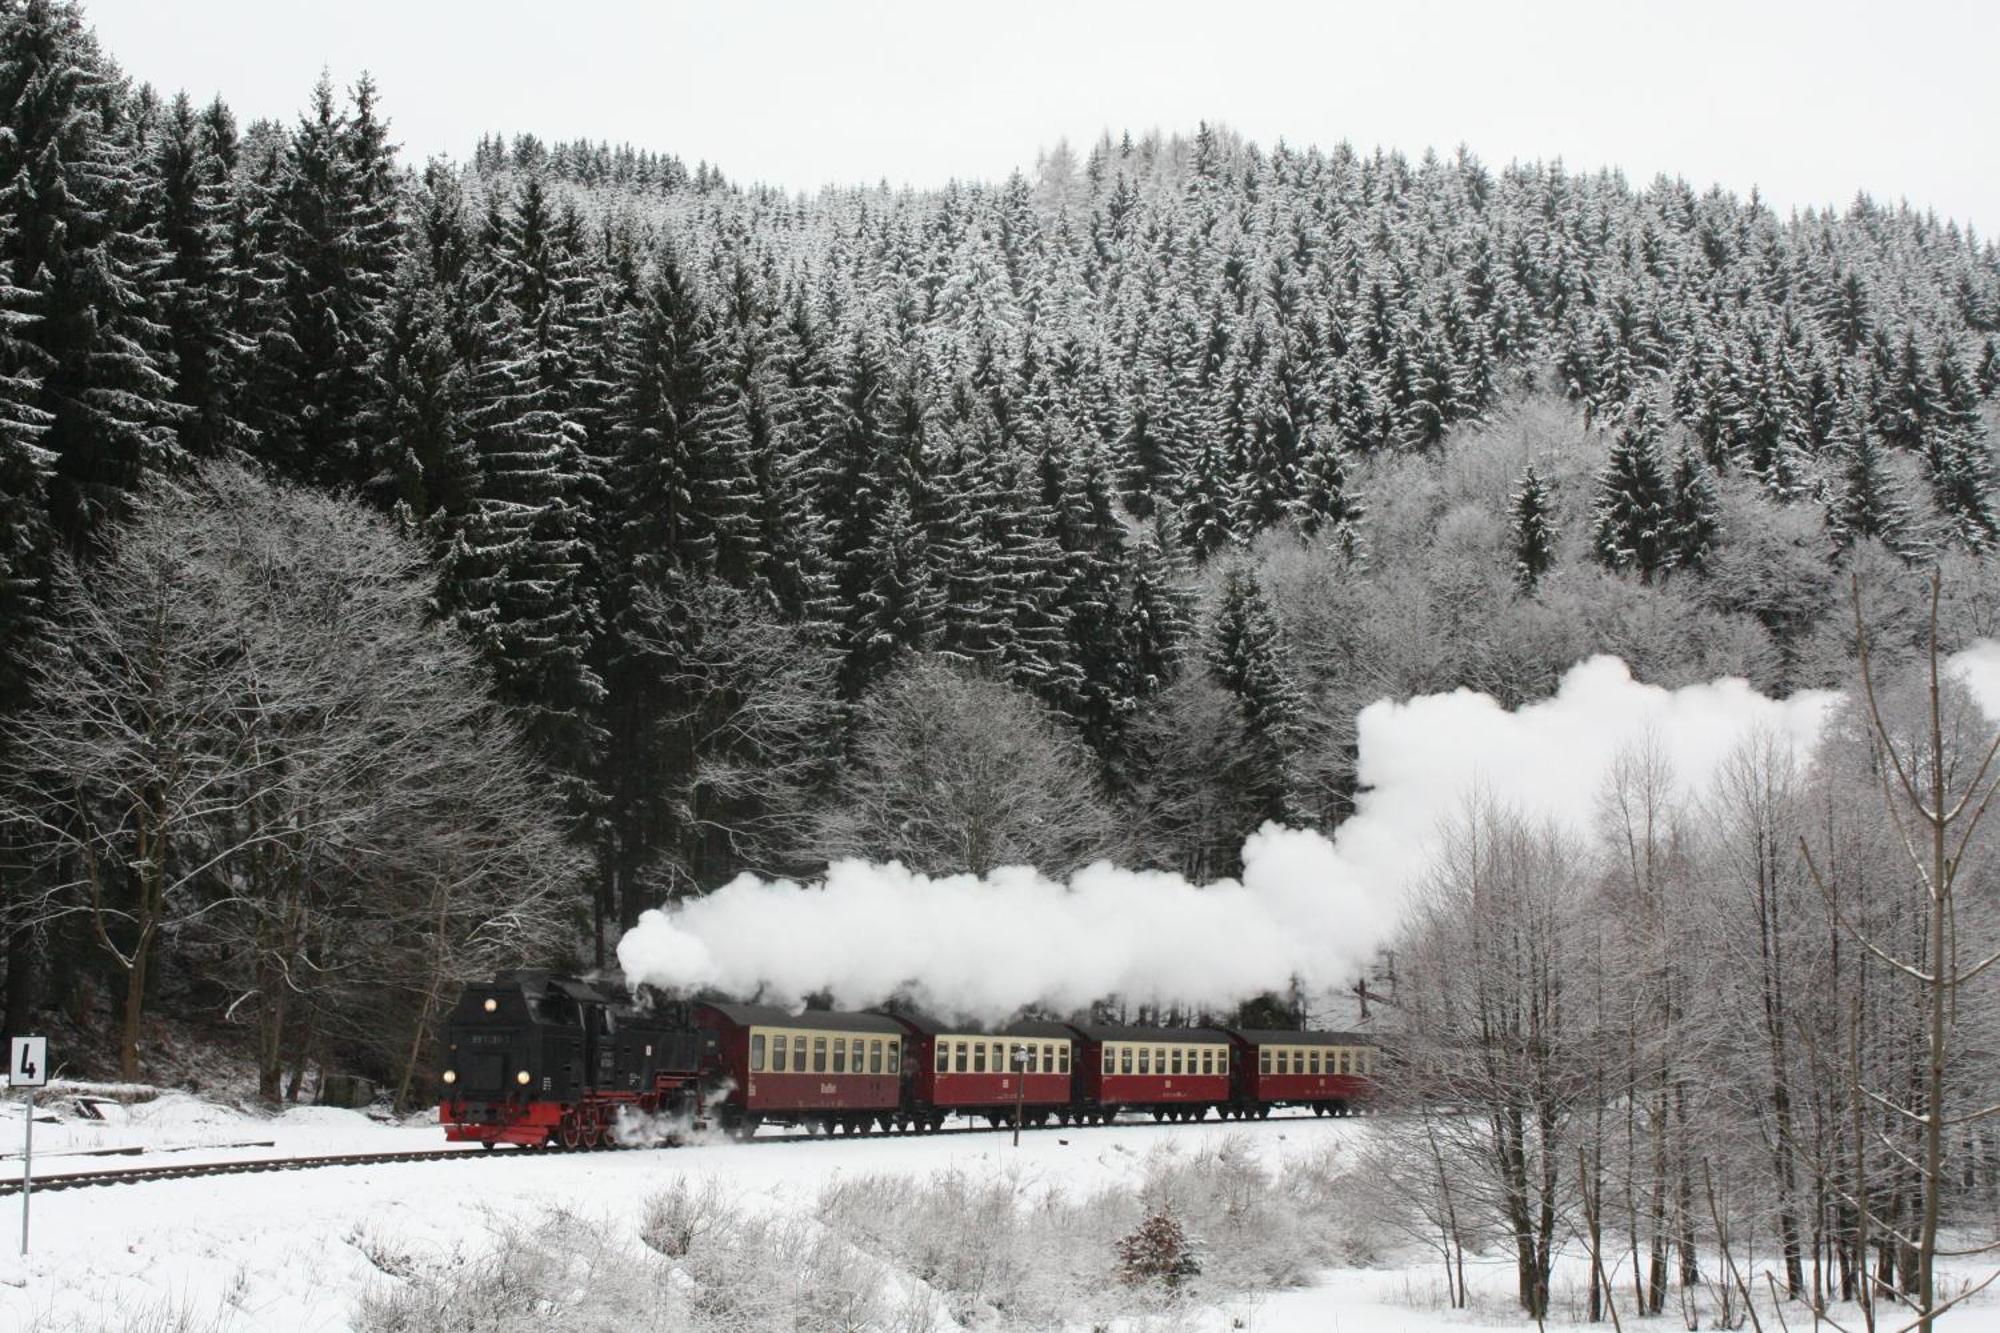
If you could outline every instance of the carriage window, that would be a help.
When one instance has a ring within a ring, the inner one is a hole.
[[[1176,1075],[1183,1073],[1183,1048],[1176,1047],[1171,1050],[1171,1072]]]
[[[954,1072],[961,1073],[967,1072],[969,1068],[969,1057],[968,1044],[963,1041],[955,1042],[955,1057]]]
[[[1322,1052],[1316,1049],[1307,1053],[1308,1067],[1308,1072],[1315,1075],[1322,1073]]]
[[[982,1073],[987,1072],[987,1043],[983,1042],[973,1043],[973,1072]]]
[[[1130,1074],[1134,1072],[1134,1047],[1127,1046],[1122,1049],[1120,1060],[1121,1073]]]
[[[773,1039],[771,1049],[771,1067],[774,1072],[785,1072],[787,1068],[788,1042],[786,1037],[780,1035]]]
[[[1065,1043],[1058,1047],[1059,1072],[1065,1074],[1070,1073],[1070,1046]]]
[[[1151,1047],[1140,1047],[1138,1071],[1141,1075],[1151,1073],[1153,1051]]]
[[[1363,1072],[1371,1076],[1374,1071],[1375,1061],[1375,1053],[1372,1049],[1364,1052],[1364,1068]]]
[[[1116,1073],[1117,1054],[1114,1048],[1107,1043],[1102,1049],[1102,1073],[1108,1075]]]
[[[847,1042],[845,1038],[835,1038],[832,1045],[833,1061],[832,1071],[837,1073],[846,1072]]]
[[[869,1072],[877,1074],[883,1072],[884,1062],[884,1042],[878,1039],[869,1041]]]
[[[1267,1075],[1273,1072],[1273,1051],[1269,1048],[1260,1048],[1259,1068],[1261,1073]]]
[[[765,1066],[766,1048],[766,1037],[761,1034],[756,1034],[751,1037],[750,1044],[750,1072],[762,1072]]]
[[[827,1038],[823,1037],[813,1038],[813,1072],[824,1073],[827,1069]]]
[[[888,1048],[888,1055],[887,1072],[891,1074],[899,1073],[900,1066],[901,1038],[890,1041]]]
[[[794,1037],[793,1042],[793,1057],[792,1061],[793,1069],[798,1072],[805,1072],[807,1067],[807,1040],[803,1035]]]
[[[934,1045],[934,1069],[936,1073],[950,1073],[950,1044],[943,1041],[936,1041]]]
[[[1214,1052],[1212,1048],[1203,1048],[1201,1055],[1201,1074],[1210,1075],[1214,1073]]]

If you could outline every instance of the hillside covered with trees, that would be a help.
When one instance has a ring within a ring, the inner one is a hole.
[[[1372,700],[1470,686],[1511,705],[1548,695],[1567,666],[1604,650],[1665,685],[1739,674],[1769,692],[1846,682],[1854,648],[1840,589],[1860,570],[1887,661],[1921,642],[1914,590],[1945,566],[1947,647],[1995,630],[1993,400],[2000,387],[2000,249],[1944,219],[1871,201],[1781,218],[1755,198],[1537,165],[1244,142],[1221,128],[1055,149],[1008,181],[785,194],[633,147],[490,137],[464,163],[399,159],[389,90],[321,81],[292,122],[239,124],[227,106],[131,85],[66,0],[11,0],[0,12],[0,888],[8,923],[4,1027],[45,1010],[118,1012],[125,1074],[140,1070],[156,1006],[249,1024],[270,1097],[332,1045],[413,1086],[440,998],[462,977],[524,955],[594,965],[641,910],[752,871],[804,874],[847,852],[944,872],[1028,860],[1055,874],[1102,855],[1208,878],[1232,873],[1244,835],[1269,818],[1330,828],[1352,802],[1355,711]]]

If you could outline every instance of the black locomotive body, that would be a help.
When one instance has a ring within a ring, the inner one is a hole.
[[[618,1003],[586,983],[535,972],[514,972],[465,991],[446,1024],[441,1117],[448,1140],[529,1146],[597,1147],[655,1139],[670,1125],[691,1120],[701,1107],[701,1036],[688,1021],[685,1006],[670,1003],[649,1014]]]

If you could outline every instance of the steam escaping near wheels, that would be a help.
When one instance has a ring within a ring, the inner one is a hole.
[[[1242,878],[1198,886],[1175,874],[1093,865],[1058,883],[1025,866],[998,869],[984,876],[924,876],[897,864],[839,861],[809,885],[742,876],[710,895],[646,914],[617,947],[625,978],[671,991],[706,987],[782,1005],[825,991],[840,1008],[866,1008],[900,993],[937,1014],[996,1023],[1032,1004],[1065,1014],[1111,994],[1136,1003],[1179,1003],[1219,1010],[1299,978],[1309,986],[1345,986],[1361,975],[1397,926],[1407,890],[1429,867],[1446,827],[1477,799],[1508,806],[1589,839],[1604,778],[1619,756],[1647,746],[1665,763],[1682,792],[1698,794],[1737,748],[1758,735],[1809,752],[1842,696],[1817,690],[1774,701],[1735,678],[1671,690],[1635,682],[1623,661],[1600,655],[1568,670],[1555,697],[1509,711],[1487,695],[1464,690],[1372,705],[1358,716],[1358,808],[1333,836],[1268,824],[1246,840]],[[1982,644],[1952,660],[1954,672],[1991,712],[2000,703],[2000,645]]]

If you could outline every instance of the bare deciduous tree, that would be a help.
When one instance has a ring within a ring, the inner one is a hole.
[[[148,966],[163,937],[217,944],[224,977],[253,1008],[261,1093],[277,1100],[289,1046],[296,1094],[314,1014],[342,1008],[344,979],[416,972],[425,1001],[398,1015],[397,1043],[419,1051],[444,984],[490,962],[499,935],[516,955],[546,948],[555,934],[550,892],[575,871],[512,730],[492,709],[472,651],[431,619],[421,555],[385,521],[335,497],[271,485],[240,469],[215,465],[186,483],[155,485],[97,565],[61,571],[53,625],[4,780],[17,819],[33,829],[54,885],[29,911],[44,918],[83,913],[101,950],[127,976],[120,1053],[124,1076],[137,1077]]]
[[[847,799],[821,821],[821,844],[828,852],[895,860],[926,873],[984,872],[1000,865],[1024,864],[1056,876],[1117,852],[1122,843],[1114,820],[1102,798],[1087,751],[1041,705],[1015,687],[971,675],[938,660],[919,660],[876,688],[859,706],[852,764],[841,785]]]
[[[1849,1069],[1855,1089],[1894,1123],[1913,1128],[1914,1154],[1903,1154],[1915,1187],[1914,1217],[1895,1230],[1913,1253],[1914,1275],[1905,1295],[1920,1333],[1931,1333],[1938,1315],[1964,1297],[1941,1298],[1936,1275],[1942,1210],[1952,1187],[1946,1171],[1951,1134],[2000,1114],[2000,1104],[1960,1110],[1950,1080],[1962,998],[1976,981],[2000,962],[2000,943],[1989,934],[1965,956],[1961,913],[1969,909],[1966,868],[1980,828],[2000,791],[2000,735],[1981,739],[1991,726],[1943,676],[1938,627],[1943,578],[1932,574],[1923,702],[1913,726],[1887,708],[1872,666],[1858,580],[1853,583],[1852,599],[1863,694],[1885,816],[1905,854],[1913,931],[1885,932],[1843,908],[1805,838],[1799,843],[1816,885],[1848,934],[1910,993],[1909,1017],[1921,1059],[1917,1077],[1902,1086],[1866,1087],[1856,1058]]]

